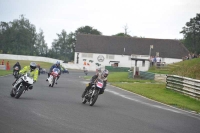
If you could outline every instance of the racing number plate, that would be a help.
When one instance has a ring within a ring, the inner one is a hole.
[[[97,87],[102,88],[103,87],[103,83],[99,82],[97,82]]]

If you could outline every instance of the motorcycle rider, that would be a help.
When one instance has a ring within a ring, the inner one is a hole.
[[[26,73],[26,72],[30,72],[31,77],[33,77],[34,83],[37,81],[38,77],[38,70],[36,68],[37,66],[35,62],[31,62],[30,65],[31,66],[26,66],[21,70],[19,72],[20,75]],[[20,78],[16,79],[16,80],[13,84],[13,86],[16,90],[16,87],[22,82],[15,82]],[[29,89],[32,89],[34,87],[31,85],[30,84]]]
[[[18,72],[19,71],[21,70],[21,66],[19,62],[17,62],[13,67],[13,74],[14,76],[15,67],[18,67],[19,68]]]
[[[106,87],[107,82],[107,78],[109,74],[109,71],[106,69],[101,72],[101,69],[97,69],[96,73],[91,79],[89,85],[85,88],[85,92],[91,88],[92,87],[92,83],[98,78],[103,80],[103,87],[99,93],[99,94],[103,94]]]
[[[61,70],[60,63],[58,60],[56,63],[52,65],[48,73],[48,78],[45,80],[48,81],[48,79],[51,73],[54,68],[58,68],[60,70],[60,74],[59,72],[56,82],[57,85],[57,80],[58,80],[61,74]]]

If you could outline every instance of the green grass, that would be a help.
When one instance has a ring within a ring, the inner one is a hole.
[[[150,80],[128,79],[128,73],[126,72],[112,72],[110,74],[109,73],[108,82],[112,85],[116,86],[134,93],[138,94],[156,101],[160,102],[179,108],[183,109],[188,110],[194,111],[198,113],[200,112],[200,101],[174,91],[175,90],[166,89],[166,83],[158,82]]]
[[[135,93],[146,97],[156,101],[160,102],[173,106],[183,109],[188,110],[195,111],[199,113],[200,111],[200,101],[197,100],[184,95],[169,89],[166,89],[165,84],[163,83],[127,83],[123,83],[117,82],[119,83],[110,83],[113,85]]]
[[[200,58],[195,58],[197,59],[193,59],[180,62],[175,64],[176,65],[175,67],[171,67],[170,69],[170,73],[173,73],[171,74],[182,76],[191,78],[198,79],[200,80]]]
[[[13,67],[16,62],[19,62],[22,68],[27,65],[30,65],[30,61],[31,62],[33,61],[22,60],[4,60],[5,66],[7,62],[8,61],[9,61],[10,67],[10,71],[4,70],[0,70],[0,76],[11,74],[12,74]],[[34,61],[35,63],[40,65],[41,68],[46,68],[48,72],[48,69],[54,64],[45,62]]]
[[[12,70],[7,71],[5,70],[0,70],[0,76],[9,75],[7,74],[12,74]]]
[[[22,68],[27,65],[30,65],[30,61],[31,63],[32,61],[23,60],[4,60],[5,65],[6,65],[7,61],[9,61],[10,66],[11,70],[12,68],[16,62],[19,62]],[[34,62],[37,64],[39,64],[41,68],[50,68],[52,64],[53,66],[53,63],[42,62],[38,61],[33,61]]]
[[[156,68],[155,66],[153,67],[151,67],[148,72],[160,74],[169,74],[170,73],[169,68],[169,67]]]
[[[196,59],[187,60],[172,64],[170,64],[165,67],[161,68],[151,67],[149,71],[148,72],[156,73],[161,74],[170,74],[182,76],[191,78],[200,80],[200,58],[194,58]]]

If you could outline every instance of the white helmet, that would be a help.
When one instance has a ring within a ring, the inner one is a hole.
[[[102,72],[101,76],[105,78],[109,75],[109,71],[106,69]]]

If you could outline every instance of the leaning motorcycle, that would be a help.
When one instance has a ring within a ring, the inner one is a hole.
[[[29,86],[33,85],[34,81],[32,77],[31,78],[30,73],[26,73],[20,77],[20,78],[15,82],[19,84],[16,86],[16,88],[13,87],[10,93],[11,98],[12,97],[15,97],[17,99],[21,96],[23,92],[28,91],[29,87]]]
[[[49,87],[53,87],[56,81],[58,76],[59,76],[60,70],[58,68],[54,68],[51,73],[48,79],[49,83]]]
[[[13,74],[16,79],[18,78],[19,74],[19,67],[17,66],[15,67],[14,68],[14,73]]]
[[[92,106],[93,106],[98,98],[99,93],[101,90],[102,88],[103,90],[103,84],[104,84],[103,80],[102,80],[98,78],[99,79],[96,79],[94,83],[93,82],[91,88],[86,91],[86,92],[84,91],[82,95],[82,103],[85,104],[87,102],[89,102],[89,105]]]

